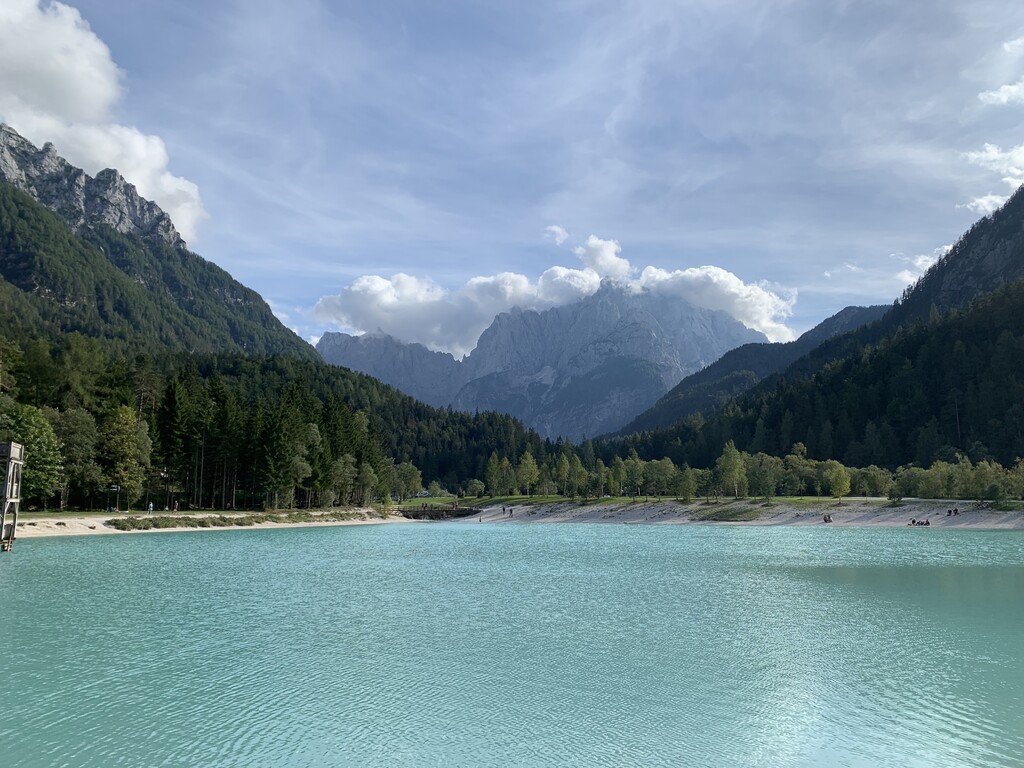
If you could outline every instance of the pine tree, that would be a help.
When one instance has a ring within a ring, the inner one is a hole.
[[[492,497],[502,495],[502,478],[500,462],[496,452],[492,452],[490,457],[487,462],[485,472],[485,481],[489,495]]]
[[[101,466],[105,468],[107,482],[112,486],[117,486],[120,499],[128,507],[141,496],[145,480],[149,457],[145,454],[148,447],[148,436],[144,439],[146,425],[138,419],[136,412],[130,406],[122,405],[113,410],[104,421],[101,432],[100,451]]]

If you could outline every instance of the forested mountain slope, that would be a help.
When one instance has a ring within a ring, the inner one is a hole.
[[[905,323],[927,319],[933,306],[940,311],[965,307],[980,296],[996,290],[1006,284],[1024,279],[1024,186],[999,209],[977,221],[920,279],[906,290],[899,301],[886,316],[884,326],[888,330]]]
[[[728,438],[754,451],[784,455],[796,440],[805,442],[812,458],[832,458],[854,464],[877,462],[889,466],[926,461],[934,453],[968,452],[973,459],[989,456],[1005,462],[1024,454],[1015,415],[1020,411],[1017,384],[1024,358],[1014,346],[1024,312],[1020,284],[1024,277],[1024,190],[1018,190],[1005,206],[980,220],[875,323],[827,340],[795,360],[784,372],[772,375],[707,419],[692,417],[667,429],[637,433],[614,447],[619,454],[634,446],[642,455],[655,456],[669,449],[695,463],[714,457]],[[889,402],[883,412],[878,392]],[[838,375],[850,381],[843,387]]]
[[[876,321],[890,308],[886,305],[866,307],[848,307],[808,331],[794,342],[746,344],[729,351],[712,364],[682,380],[651,407],[619,431],[620,436],[667,427],[697,412],[709,416],[735,397],[750,389],[765,377],[783,370],[796,360],[829,338]]]
[[[854,467],[875,464],[891,468],[912,462],[926,467],[935,459],[951,460],[961,451],[975,461],[991,458],[1009,466],[1024,453],[1024,282],[1015,282],[978,299],[966,309],[933,314],[929,321],[903,326],[874,344],[859,344],[849,353],[811,374],[784,376],[737,399],[706,422],[693,418],[665,431],[635,434],[614,447],[620,454],[634,447],[641,456],[667,456],[702,467],[714,459],[728,439],[742,450],[785,456],[795,442],[803,442],[811,459],[836,459]]]
[[[77,331],[92,337],[109,339],[135,351],[172,348],[193,352],[238,351],[256,354],[284,353],[312,360],[314,351],[276,319],[260,296],[231,278],[226,272],[182,247],[173,246],[160,239],[121,233],[100,222],[75,235],[66,222],[22,191],[0,181],[0,333],[9,337],[46,337]]]
[[[863,347],[876,344],[902,327],[953,309],[963,308],[985,294],[1024,279],[1024,188],[1016,192],[1000,209],[976,222],[966,234],[913,285],[909,287],[880,320],[828,339],[792,361],[787,368],[749,386],[756,376],[724,359],[717,369],[712,366],[704,375],[713,381],[695,380],[692,393],[684,391],[685,380],[677,390],[678,398],[676,410],[663,409],[663,415],[656,421],[650,418],[648,429],[664,429],[667,418],[703,409],[692,407],[703,402],[709,411],[728,402],[730,387],[738,397],[744,390],[762,398],[779,386],[778,379],[793,380],[811,376],[833,362],[857,354]],[[723,373],[717,385],[714,380],[719,372]]]
[[[313,349],[280,323],[260,296],[186,248],[167,215],[111,170],[92,179],[63,161],[50,145],[38,150],[4,125],[0,128],[0,190],[0,438],[26,442],[26,499],[33,505],[57,498],[74,505],[96,506],[111,485],[125,489],[125,501],[160,491],[188,505],[214,507],[367,501],[403,493],[421,481],[440,480],[453,489],[482,474],[490,455],[545,454],[551,446],[511,417],[490,413],[468,415],[425,406],[370,377],[323,363]],[[417,468],[415,484],[406,481]]]

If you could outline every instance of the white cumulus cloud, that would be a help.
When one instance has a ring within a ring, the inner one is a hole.
[[[952,249],[952,245],[948,244],[934,249],[930,254],[920,254],[909,257],[899,254],[894,254],[895,257],[909,264],[907,268],[900,270],[895,276],[896,280],[904,285],[908,285],[915,282],[932,266]]]
[[[965,208],[981,215],[989,215],[1002,206],[1008,200],[1007,196],[992,194],[988,194],[976,198],[965,204],[956,206],[959,208]]]
[[[168,213],[185,239],[194,238],[198,222],[206,216],[195,184],[168,171],[169,159],[163,139],[117,123],[114,113],[123,96],[122,75],[105,44],[92,31],[77,10],[62,3],[39,0],[1,0],[0,5],[0,121],[5,122],[35,144],[53,142],[59,154],[92,175],[107,167],[116,168],[143,196],[156,202]]]
[[[565,228],[559,225],[550,225],[545,228],[545,236],[553,240],[556,245],[561,245],[568,239],[569,234]]]
[[[970,162],[1002,175],[1003,181],[1015,189],[1024,183],[1024,144],[1005,150],[997,145],[986,143],[980,151],[969,152],[965,155]]]
[[[647,266],[636,280],[628,277],[637,271],[621,254],[621,246],[613,240],[603,240],[592,235],[576,252],[585,267],[581,269],[553,265],[534,280],[523,274],[510,272],[474,277],[455,290],[447,290],[428,278],[399,273],[389,278],[377,275],[360,276],[338,294],[319,299],[312,313],[320,320],[358,333],[383,331],[405,342],[419,342],[430,348],[463,356],[473,350],[479,337],[497,314],[515,307],[538,310],[565,305],[591,295],[600,288],[602,277],[610,277],[634,291],[647,290],[680,297],[699,307],[725,311],[749,327],[762,331],[773,341],[791,340],[795,335],[783,322],[791,315],[796,293],[784,296],[766,286],[744,283],[739,277],[719,267],[707,266],[671,271]]]
[[[916,281],[921,276],[909,270],[905,269],[900,271],[896,275],[896,280],[904,284],[908,285]]]
[[[593,235],[590,235],[583,246],[576,248],[574,252],[586,266],[599,274],[622,280],[626,279],[633,273],[634,269],[628,260],[620,256],[621,250],[620,244],[614,240],[604,240]]]
[[[1024,78],[1016,83],[1002,85],[998,89],[985,91],[978,94],[978,98],[984,103],[990,105],[1005,105],[1017,103],[1024,103]]]
[[[1017,54],[1024,53],[1024,37],[1020,37],[1013,40],[1003,43],[1003,50],[1008,53],[1016,55]]]
[[[473,277],[457,290],[448,291],[429,279],[398,273],[390,278],[374,275],[360,277],[344,288],[340,294],[320,298],[312,313],[321,320],[359,332],[382,331],[404,342],[417,342],[435,350],[448,351],[460,358],[473,350],[480,335],[498,314],[514,307],[525,309],[542,309],[570,303],[593,293],[600,287],[600,276],[591,271],[551,267],[534,282],[522,274],[507,272],[494,275]]]
[[[972,163],[1000,175],[1012,192],[1024,184],[1024,143],[1003,151],[998,145],[986,143],[980,151],[967,152],[965,158]],[[984,215],[990,214],[1006,202],[1008,196],[989,193],[975,198],[960,206]]]
[[[726,312],[748,327],[762,332],[772,341],[788,341],[795,338],[794,332],[784,324],[783,320],[791,315],[796,299],[795,290],[784,297],[763,285],[745,283],[735,274],[716,266],[705,266],[669,271],[649,266],[643,270],[637,282],[640,288],[659,293],[678,296],[699,307]]]

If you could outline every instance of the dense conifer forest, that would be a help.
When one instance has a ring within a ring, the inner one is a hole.
[[[280,356],[204,355],[125,356],[107,343],[75,333],[54,344],[40,337],[19,345],[9,340],[0,341],[0,436],[24,443],[28,454],[23,492],[31,504],[91,507],[152,501],[159,507],[179,505],[208,508],[317,506],[364,503],[415,494],[424,482],[440,481],[452,489],[483,473],[487,457],[495,451],[546,455],[547,444],[510,417],[493,413],[472,415],[427,407],[373,379],[322,363]],[[117,498],[106,491],[114,485],[122,489]]]

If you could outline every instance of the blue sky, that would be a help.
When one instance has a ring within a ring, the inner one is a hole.
[[[726,310],[777,339],[805,329],[848,304],[890,303],[931,260],[1024,179],[1024,4],[1016,2],[754,2],[499,2],[191,0],[78,0],[66,6],[33,0],[5,0],[0,11],[0,117],[37,143],[48,141],[90,173],[112,164],[171,212],[191,247],[267,297],[281,318],[306,338],[336,329],[376,329],[463,354],[494,313],[516,304],[541,308],[587,295],[603,275]]]

